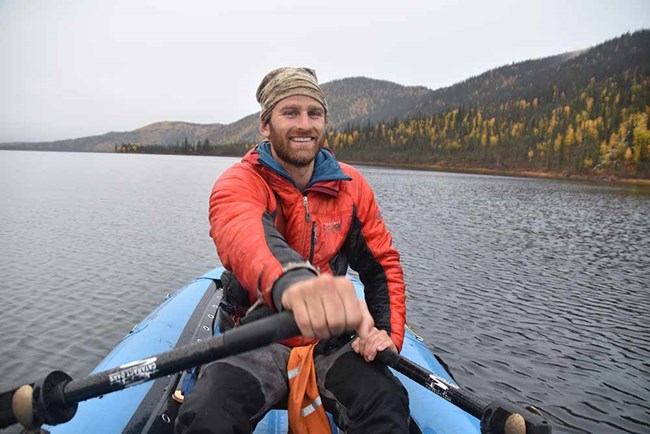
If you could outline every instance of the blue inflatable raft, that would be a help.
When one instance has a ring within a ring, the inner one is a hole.
[[[199,340],[209,338],[215,329],[215,315],[223,293],[220,278],[223,268],[218,268],[202,276],[170,296],[130,332],[92,372],[99,372],[175,348]],[[45,428],[53,434],[66,433],[171,433],[182,398],[180,391],[183,372],[164,377],[80,403],[76,414],[72,420],[64,424]],[[401,374],[395,372],[408,391],[412,418],[422,433],[433,434],[461,433],[466,434],[480,433],[479,420]],[[407,327],[402,355],[448,381],[454,382],[441,361],[432,355],[420,338]],[[272,410],[258,425],[254,433],[286,433],[288,428],[286,411]],[[351,277],[359,295],[363,294],[362,285],[356,278]]]

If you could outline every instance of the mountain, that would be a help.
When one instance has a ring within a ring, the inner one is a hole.
[[[207,140],[214,145],[224,145],[236,143],[254,143],[261,138],[258,129],[258,112],[230,124],[201,124],[182,122],[157,122],[129,132],[111,132],[101,135],[53,142],[0,144],[4,148],[67,151],[101,151],[112,152],[117,144],[127,143],[132,144],[170,146],[181,143],[186,140],[190,143]],[[361,77],[353,77],[329,82],[322,85],[323,90],[327,97],[331,115],[328,120],[330,128],[341,128],[349,124],[378,121],[400,117],[409,110],[418,99],[432,92],[424,87],[408,87],[390,82]]]
[[[449,168],[552,172],[565,175],[575,174],[650,178],[650,31],[644,30],[608,41],[586,50],[518,63],[495,69],[452,86],[426,94],[398,119],[382,121],[369,125],[358,124],[328,133],[328,143],[341,159],[370,162],[423,165]]]
[[[434,90],[419,86],[409,86],[363,77],[346,78],[322,84],[330,106],[328,143],[341,158],[399,163],[417,163],[548,170],[568,170],[581,171],[612,163],[628,167],[645,158],[643,125],[650,115],[650,29],[622,36],[584,50],[516,63],[499,67],[445,88]],[[219,153],[221,148],[238,155],[259,139],[258,114],[252,114],[230,124],[197,124],[182,122],[158,122],[130,132],[112,132],[103,135],[56,142],[0,145],[4,148],[91,151],[112,151],[122,144],[129,144],[120,150],[167,152]]]
[[[182,122],[159,122],[128,132],[111,132],[101,135],[48,142],[40,142],[36,143],[28,142],[23,143],[19,142],[1,144],[0,148],[9,149],[41,150],[58,151],[80,151],[113,152],[116,144],[121,143],[161,143],[169,145],[185,139],[201,137],[214,131],[218,131],[225,126],[218,124],[198,124]]]
[[[519,99],[531,100],[553,86],[563,89],[566,95],[570,98],[583,89],[593,79],[600,82],[623,73],[631,68],[639,68],[639,73],[647,75],[650,69],[650,29],[624,35],[591,48],[499,67],[446,88],[435,91],[418,103],[405,117],[418,113],[425,114],[435,114],[444,110],[468,104],[493,105]]]

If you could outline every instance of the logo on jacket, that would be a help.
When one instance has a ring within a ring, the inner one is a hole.
[[[329,222],[324,222],[323,224],[323,228],[324,232],[328,233],[339,232],[341,229],[341,222],[342,221],[338,220],[337,221]]]

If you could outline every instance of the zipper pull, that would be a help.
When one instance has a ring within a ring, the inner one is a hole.
[[[303,204],[306,212],[306,216],[305,217],[307,222],[309,222],[311,219],[308,203],[307,196],[303,196]]]

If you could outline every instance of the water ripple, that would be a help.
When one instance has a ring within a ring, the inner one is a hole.
[[[457,380],[470,391],[487,398],[500,397],[541,408],[555,424],[554,433],[650,433],[650,231],[650,195],[633,189],[543,180],[361,168],[372,185],[401,256],[408,288],[407,310],[409,323],[448,364]],[[213,182],[235,159],[131,155],[1,152],[0,165],[0,290],[3,312],[0,322],[1,390],[25,380],[37,378],[54,368],[63,368],[76,378],[87,373],[137,322],[166,296],[195,277],[218,264],[207,228],[207,200]]]
[[[367,168],[365,172],[381,201],[382,210],[393,231],[396,244],[401,251],[409,290],[409,322],[445,359],[461,383],[487,396],[501,395],[520,403],[532,402],[543,409],[558,426],[555,432],[644,432],[650,420],[650,381],[648,377],[650,301],[650,225],[646,224],[650,209],[650,197],[619,188],[536,180],[396,171],[388,179],[383,169]],[[409,208],[396,206],[409,199]]]

